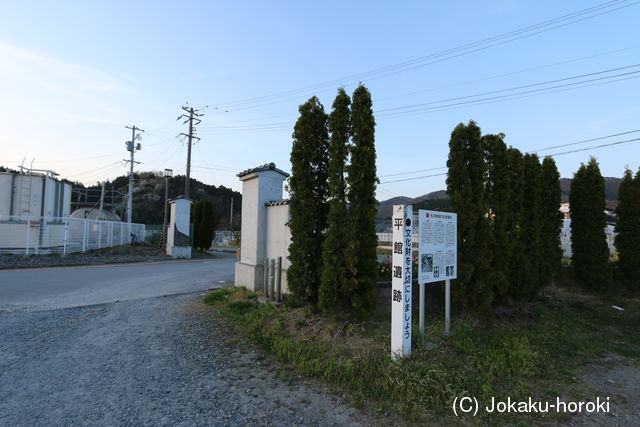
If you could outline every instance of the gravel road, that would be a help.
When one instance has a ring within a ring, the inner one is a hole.
[[[90,306],[42,311],[0,311],[0,425],[265,425],[356,425],[364,421],[356,411],[319,388],[296,379],[284,381],[277,378],[263,367],[264,362],[249,349],[243,349],[225,336],[225,328],[204,309],[198,294],[149,298]]]

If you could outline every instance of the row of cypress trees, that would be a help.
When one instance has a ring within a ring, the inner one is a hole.
[[[570,203],[572,238],[572,262],[575,268],[577,278],[587,287],[602,292],[610,291],[613,278],[609,257],[609,250],[606,238],[605,229],[607,222],[605,211],[605,181],[600,172],[598,164],[594,157],[586,164],[582,164],[575,174],[571,184]],[[617,265],[619,274],[617,278],[621,283],[632,289],[640,289],[640,215],[640,170],[634,177],[631,171],[627,169],[620,184],[618,196],[619,204],[616,210],[616,233],[615,244],[619,259]]]
[[[292,171],[289,179],[291,244],[289,250],[290,266],[287,273],[288,287],[293,294],[317,307],[346,316],[364,316],[374,307],[377,272],[376,248],[377,244],[375,225],[377,202],[375,198],[376,182],[375,120],[373,115],[371,95],[365,86],[360,85],[350,98],[344,89],[339,89],[331,112],[328,116],[318,98],[313,97],[299,107],[300,115],[294,127],[291,157]]]
[[[447,188],[453,210],[458,213],[458,280],[454,281],[456,304],[462,308],[472,309],[488,315],[492,305],[503,304],[508,298],[531,299],[544,286],[553,280],[561,265],[560,233],[562,218],[559,210],[561,195],[558,170],[553,159],[547,157],[541,162],[535,154],[525,154],[505,144],[503,134],[483,136],[478,125],[472,121],[465,125],[461,123],[453,130],[449,144]]]

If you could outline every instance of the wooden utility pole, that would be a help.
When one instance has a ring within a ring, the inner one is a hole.
[[[183,114],[176,120],[186,119],[182,124],[189,124],[189,130],[188,134],[182,133],[179,135],[186,137],[188,140],[188,149],[186,171],[186,176],[184,196],[189,199],[190,181],[191,153],[193,140],[200,140],[200,138],[194,135],[195,128],[194,127],[201,123],[200,117],[205,115],[192,107],[183,106],[182,109],[188,114]]]

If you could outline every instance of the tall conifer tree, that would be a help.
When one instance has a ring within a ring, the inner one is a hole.
[[[605,229],[606,225],[605,204],[605,185],[596,160],[592,157],[587,165],[582,164],[576,173],[571,184],[570,201],[572,260],[577,276],[586,286],[600,291],[608,290],[611,278],[611,272],[608,265],[609,251],[606,239]]]
[[[314,97],[299,107],[300,116],[294,127],[291,157],[292,171],[288,185],[290,196],[290,206],[291,220],[289,224],[291,235],[291,243],[289,249],[289,259],[291,263],[287,273],[288,286],[292,293],[316,306],[318,301],[318,292],[322,270],[322,244],[327,223],[327,198],[328,194],[327,179],[328,142],[327,119],[324,109],[318,98]]]
[[[517,290],[518,295],[525,298],[532,298],[537,292],[541,286],[540,265],[541,250],[540,219],[541,167],[537,155],[533,154],[525,154],[523,157],[523,190],[522,205],[523,209],[520,223],[521,231],[522,247],[524,251],[525,258],[525,262],[522,267],[520,284],[521,288]]]
[[[468,125],[460,124],[452,132],[449,147],[447,189],[453,210],[458,213],[458,280],[454,281],[457,300],[461,305],[487,314],[492,302],[492,288],[489,270],[491,261],[487,249],[488,241],[490,237],[487,215],[488,211],[486,204],[485,187],[486,168],[480,128],[471,120]]]
[[[377,277],[377,244],[376,225],[377,201],[375,197],[377,178],[375,140],[375,121],[373,113],[371,95],[365,86],[361,85],[354,92],[352,97],[351,124],[352,146],[350,146],[351,162],[347,167],[347,174],[349,211],[347,226],[348,242],[346,252],[346,259],[350,274],[354,278],[347,285],[346,293],[351,305],[351,312],[357,316],[365,315],[370,312],[375,302],[375,288]]]
[[[348,153],[348,146],[350,134],[350,105],[351,101],[345,90],[340,88],[333,104],[333,110],[329,117],[329,129],[330,133],[328,171],[329,203],[328,226],[327,235],[322,247],[323,265],[319,295],[319,303],[323,310],[348,312],[351,305],[347,285],[352,282],[347,267],[345,254],[347,243],[347,216],[345,170]]]
[[[483,135],[483,140],[487,165],[487,183],[486,187],[489,210],[489,218],[492,238],[489,243],[489,254],[491,258],[491,277],[490,281],[493,285],[494,303],[504,303],[509,290],[509,262],[511,258],[511,243],[508,233],[509,222],[512,212],[509,202],[511,195],[511,187],[507,155],[507,147],[503,140],[504,134],[493,135]]]
[[[507,160],[509,171],[511,190],[509,201],[509,205],[511,212],[509,216],[509,222],[507,227],[511,250],[511,257],[507,261],[509,264],[509,296],[519,298],[523,298],[526,287],[526,276],[525,272],[528,261],[525,254],[526,240],[523,234],[522,225],[524,213],[524,186],[523,155],[518,149],[511,147],[507,151]]]
[[[618,265],[624,281],[633,289],[640,289],[640,171],[633,177],[631,171],[627,169],[620,184],[619,191],[619,204],[616,209],[616,234],[615,245],[619,255]]]
[[[540,215],[541,223],[541,277],[542,285],[545,286],[552,282],[561,269],[562,252],[560,238],[560,234],[562,226],[563,216],[559,209],[561,202],[560,176],[554,160],[550,157],[544,157],[542,164],[542,171]]]

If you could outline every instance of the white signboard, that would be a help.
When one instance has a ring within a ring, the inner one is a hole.
[[[455,213],[426,210],[419,210],[419,258],[418,283],[423,284],[453,279],[457,278],[457,214]]]
[[[391,310],[392,319],[391,326],[391,355],[393,359],[409,356],[411,352],[411,329],[412,321],[411,317],[412,297],[412,225],[413,211],[411,205],[394,205],[392,218],[393,232],[392,277]]]

